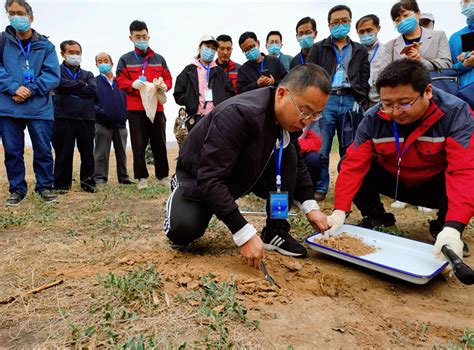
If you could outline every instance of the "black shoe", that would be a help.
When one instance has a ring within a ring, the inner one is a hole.
[[[262,232],[262,239],[264,243],[264,248],[267,250],[275,250],[283,255],[295,257],[305,257],[307,253],[306,249],[298,242],[292,237],[286,229],[269,227],[265,227]]]
[[[377,214],[369,216],[364,216],[363,219],[356,225],[358,226],[370,229],[374,229],[380,227],[387,227],[394,226],[396,221],[394,215],[391,213],[380,213],[382,214]]]
[[[93,193],[97,192],[96,184],[94,180],[90,179],[82,181],[81,182],[81,188],[86,192]]]
[[[127,178],[118,182],[121,184],[128,185],[134,184],[134,183],[131,179]]]
[[[54,190],[53,190],[55,194],[57,194],[62,195],[68,193],[69,189],[63,188],[54,188]]]
[[[57,203],[59,202],[56,196],[53,192],[52,190],[46,189],[39,192],[40,197],[46,202],[51,203]]]
[[[5,206],[17,206],[25,197],[26,196],[18,192],[12,192],[10,196],[5,202]]]

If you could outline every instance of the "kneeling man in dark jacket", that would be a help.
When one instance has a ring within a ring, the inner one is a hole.
[[[264,254],[264,247],[268,250],[275,250],[285,255],[304,258],[307,250],[289,235],[290,226],[286,218],[293,199],[298,202],[312,225],[317,229],[323,231],[327,229],[327,220],[315,201],[311,179],[302,158],[298,143],[301,130],[313,121],[319,119],[331,92],[330,78],[323,69],[313,64],[296,67],[285,77],[277,88],[269,87],[251,91],[222,102],[191,131],[180,150],[175,177],[172,182],[173,191],[167,203],[167,214],[164,225],[168,238],[177,245],[186,245],[203,235],[213,214],[223,221],[232,233],[234,241],[249,264],[258,269]],[[240,212],[235,200],[251,192],[267,200],[267,222],[260,239],[254,226],[247,222]]]

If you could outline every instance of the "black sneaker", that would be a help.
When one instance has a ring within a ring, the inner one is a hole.
[[[306,249],[298,242],[292,237],[286,229],[267,227],[265,227],[262,232],[262,239],[264,243],[264,248],[267,250],[275,250],[283,255],[295,257],[305,257],[307,253]]]
[[[380,227],[387,227],[394,226],[396,221],[394,215],[391,213],[380,213],[382,214],[378,214],[369,216],[364,216],[363,219],[356,225],[358,226],[370,229],[374,229]]]
[[[5,202],[5,206],[17,206],[25,197],[26,196],[18,192],[12,192],[10,196]]]
[[[128,185],[134,184],[134,180],[133,182],[130,178],[125,178],[127,179],[124,179],[118,182],[121,184]]]
[[[92,193],[96,193],[97,191],[96,184],[94,180],[92,179],[86,179],[88,180],[81,181],[81,188],[86,192]]]
[[[46,202],[51,203],[57,203],[59,202],[56,196],[53,192],[52,190],[46,189],[39,192],[40,197]]]

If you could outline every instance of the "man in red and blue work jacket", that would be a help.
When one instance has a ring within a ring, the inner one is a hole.
[[[430,232],[436,239],[433,253],[439,260],[445,260],[440,250],[446,243],[461,257],[468,255],[468,248],[461,239],[461,234],[474,214],[474,116],[467,103],[432,86],[428,70],[419,62],[409,59],[392,62],[380,74],[376,86],[382,101],[368,110],[357,131],[356,137],[340,165],[340,172],[336,183],[334,211],[328,219],[332,234],[342,225],[353,200],[363,217],[360,225],[365,227],[390,226],[396,222],[393,214],[386,213],[378,195],[382,194],[415,205],[438,209],[438,219],[430,222]]]
[[[170,90],[172,86],[172,78],[165,60],[162,56],[154,52],[149,46],[149,35],[146,23],[136,20],[130,24],[130,39],[135,46],[134,50],[123,55],[119,61],[116,74],[116,80],[120,89],[126,91],[126,101],[133,156],[134,177],[138,180],[138,188],[143,189],[147,187],[147,179],[149,175],[147,170],[145,158],[145,150],[150,141],[155,163],[155,175],[160,184],[166,185],[169,168],[167,157],[165,118],[163,105],[158,102],[156,115],[153,122],[147,117],[141,97],[140,90],[144,88],[146,82],[151,82],[161,77],[167,88],[165,92]],[[157,89],[162,89],[162,85],[158,84]]]

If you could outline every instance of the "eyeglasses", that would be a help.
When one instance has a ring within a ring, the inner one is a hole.
[[[387,114],[393,114],[393,111],[396,109],[401,112],[410,110],[416,103],[422,95],[420,94],[413,102],[404,104],[395,104],[392,106],[384,106],[382,102],[382,104],[380,108],[380,111]]]
[[[316,121],[322,118],[322,113],[318,112],[309,113],[302,111],[301,110],[296,103],[293,97],[291,92],[288,90],[289,95],[291,100],[299,113],[299,117],[304,120],[307,120]]]
[[[336,19],[329,23],[331,24],[329,24],[331,27],[336,26],[342,24],[349,24],[351,23],[351,19],[349,18],[344,18],[340,19]]]

